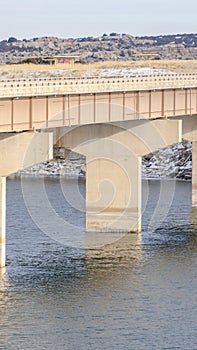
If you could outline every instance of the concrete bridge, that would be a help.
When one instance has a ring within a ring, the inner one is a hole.
[[[0,267],[5,266],[5,256],[6,176],[40,162],[52,159],[53,144],[67,147],[86,156],[87,167],[86,174],[86,227],[87,231],[122,232],[141,232],[141,156],[180,141],[182,137],[193,142],[193,165],[192,184],[193,194],[192,198],[193,206],[197,204],[197,74],[162,74],[164,75],[147,76],[68,79],[35,79],[15,81],[0,81],[0,216]]]

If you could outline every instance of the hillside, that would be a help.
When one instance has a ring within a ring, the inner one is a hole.
[[[121,61],[145,59],[170,60],[183,60],[197,59],[197,34],[185,34],[169,35],[151,36],[135,37],[129,34],[122,34],[113,33],[109,34],[103,34],[102,36],[98,37],[70,38],[66,39],[54,37],[47,37],[18,40],[17,38],[12,37],[7,40],[0,41],[0,64],[11,63],[16,63],[28,57],[41,56],[46,56],[62,54],[74,54],[80,56],[80,61],[88,63],[92,62],[115,61]]]

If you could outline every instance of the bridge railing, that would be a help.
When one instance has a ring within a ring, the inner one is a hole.
[[[75,78],[47,78],[12,80],[8,80],[0,81],[0,97],[16,97],[52,95],[71,94],[78,94],[110,92],[134,91],[158,89],[197,87],[197,74],[163,74],[161,75],[145,75],[132,76],[97,77]]]

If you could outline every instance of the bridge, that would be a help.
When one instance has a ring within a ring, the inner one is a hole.
[[[0,267],[5,266],[6,227],[6,177],[13,173],[44,161],[53,159],[53,144],[69,148],[86,156],[86,231],[121,232],[141,232],[141,156],[180,141],[183,137],[193,142],[192,204],[197,206],[197,74],[161,74],[163,75],[123,77],[101,77],[58,79],[35,79],[12,81],[5,80],[0,82],[0,210]]]

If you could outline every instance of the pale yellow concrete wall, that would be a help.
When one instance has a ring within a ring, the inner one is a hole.
[[[131,149],[136,156],[141,156],[154,151],[160,148],[163,148],[171,144],[182,141],[182,122],[178,120],[167,120],[163,119],[161,120],[154,120],[150,121],[146,120],[117,122],[104,124],[94,124],[68,128],[69,127],[53,129],[54,139],[54,144],[67,147],[84,154],[87,156],[91,150],[91,145],[95,140],[107,138],[121,144],[121,142]]]
[[[8,134],[8,137],[1,140],[0,143],[0,176],[7,176],[18,171],[29,167],[39,163],[53,158],[53,135],[50,133],[42,133],[26,132],[24,133],[12,134]]]
[[[124,158],[117,155],[117,151],[114,145],[109,146],[108,142],[99,141],[96,147],[101,148],[100,142],[105,150],[105,157],[87,160],[86,179],[86,231],[125,232],[141,232],[141,159],[131,154],[131,152],[124,150]]]
[[[195,141],[193,142],[197,141],[197,115],[191,115],[193,116],[187,115],[186,116],[182,116],[174,118],[177,120],[177,119],[182,121],[182,130],[183,138],[192,142]]]
[[[193,115],[195,116],[188,116],[180,117],[181,121],[182,119],[183,138],[192,142],[192,204],[193,206],[197,206],[197,115]]]

